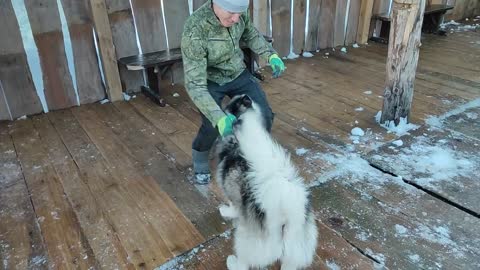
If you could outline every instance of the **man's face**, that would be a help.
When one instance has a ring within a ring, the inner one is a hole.
[[[213,4],[213,8],[216,15],[220,21],[221,25],[225,27],[230,27],[239,22],[241,14],[242,13],[232,13],[223,9],[219,6],[215,4]]]

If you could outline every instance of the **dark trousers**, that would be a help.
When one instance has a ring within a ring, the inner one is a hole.
[[[264,92],[255,78],[246,69],[240,76],[231,82],[224,85],[219,85],[208,80],[208,90],[211,95],[217,104],[220,106],[223,99],[226,95],[231,98],[237,95],[247,94],[253,101],[259,105],[265,118],[266,127],[270,132],[273,122],[273,113],[269,105]],[[219,134],[218,131],[206,117],[202,113],[202,125],[199,130],[197,135],[192,144],[192,149],[198,152],[204,152],[209,151]]]

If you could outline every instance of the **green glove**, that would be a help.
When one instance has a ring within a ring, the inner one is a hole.
[[[274,54],[270,56],[269,60],[269,64],[271,65],[273,72],[273,77],[276,78],[280,76],[284,71],[285,70],[285,66],[282,60],[281,59],[277,54]]]
[[[223,117],[217,122],[217,127],[219,132],[221,136],[226,136],[232,133],[233,133],[233,123],[235,123],[237,119],[236,118],[235,116],[231,114],[228,114]]]

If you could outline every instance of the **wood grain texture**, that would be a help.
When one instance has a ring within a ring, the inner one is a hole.
[[[415,74],[418,62],[421,32],[425,7],[425,0],[420,1],[418,4],[411,5],[410,8],[404,8],[400,0],[394,0],[391,29],[389,40],[389,50],[387,64],[387,76],[385,85],[383,106],[382,110],[381,123],[394,121],[395,125],[399,124],[401,118],[409,119],[411,108],[411,103],[413,98]]]
[[[272,1],[271,14],[272,18],[273,46],[278,53],[280,57],[286,56],[290,53],[290,49],[291,31],[290,33],[291,9],[290,0],[279,0],[275,1]]]
[[[136,37],[133,17],[128,0],[115,1],[116,4],[123,2],[127,3],[127,5],[123,5],[127,9],[123,9],[116,11],[114,6],[107,5],[109,12],[109,19],[112,33],[113,43],[114,43],[117,60],[123,57],[125,57],[139,54],[139,49],[136,42]],[[133,92],[140,92],[140,85],[144,85],[143,71],[130,71],[123,65],[119,65],[119,69],[122,88],[124,91]]]
[[[42,143],[46,148],[53,167],[54,167],[64,188],[65,194],[71,203],[86,240],[87,240],[96,260],[101,268],[108,269],[133,269],[133,265],[128,261],[126,252],[121,244],[114,227],[109,218],[107,213],[101,206],[98,200],[99,195],[91,190],[88,184],[86,175],[77,165],[67,146],[71,146],[73,142],[65,143],[62,139],[61,135],[66,123],[51,121],[47,115],[41,115],[33,118],[34,125],[39,134]]]
[[[4,104],[8,104],[8,110],[6,106],[1,109],[2,119],[14,119],[24,115],[35,114],[43,111],[43,109],[35,89],[30,71],[28,65],[17,20],[12,6],[11,1],[2,1],[0,4],[0,23],[3,27],[0,28],[0,36],[9,37],[0,39],[0,83],[2,86],[3,97],[0,97]]]
[[[62,31],[59,12],[56,0],[43,0],[39,1],[27,0],[25,4],[30,20],[33,35],[39,54],[43,77],[45,97],[49,110],[53,110],[71,107],[77,105],[77,99],[73,85],[72,78],[68,66],[64,44],[64,37]]]
[[[316,51],[319,47],[318,41],[320,22],[320,14],[321,10],[322,0],[310,0],[308,19],[308,30],[306,40],[305,49],[308,51]]]
[[[369,35],[372,15],[374,0],[361,0],[360,14],[359,17],[358,22],[358,26],[356,38],[357,43],[364,44],[368,42]]]
[[[97,59],[96,51],[94,43],[93,32],[93,24],[91,16],[91,11],[88,2],[84,1],[66,0],[62,0],[62,4],[67,22],[71,40],[74,60],[77,87],[80,103],[81,104],[96,102],[105,98],[106,93],[102,83],[100,72],[100,64]]]
[[[348,17],[347,30],[345,41],[345,45],[350,45],[357,42],[356,38],[357,36],[357,32],[359,21],[361,2],[363,0],[350,0],[350,4]]]
[[[122,87],[119,74],[116,54],[114,48],[112,32],[108,17],[107,10],[104,0],[90,0],[90,6],[92,11],[94,24],[98,40],[99,51],[102,63],[105,80],[105,84],[107,95],[110,101],[114,101],[123,100]]]
[[[200,7],[208,1],[206,0],[193,0],[193,9],[194,11]]]
[[[292,49],[294,53],[298,54],[302,53],[305,47],[305,35],[306,13],[306,0],[294,0],[293,21],[293,49]]]
[[[16,121],[11,128],[11,134],[19,160],[22,166],[22,170],[28,190],[31,195],[31,201],[35,210],[35,214],[38,218],[40,227],[48,255],[48,264],[51,268],[56,267],[67,269],[71,269],[96,267],[96,262],[86,241],[84,241],[84,237],[70,203],[64,195],[63,187],[56,172],[52,166],[38,135],[38,132],[34,129],[31,119],[20,121]]]
[[[344,45],[345,41],[346,33],[346,17],[348,16],[347,11],[347,7],[348,1],[346,0],[337,0],[336,3],[335,25],[334,28],[334,46],[337,46]]]
[[[318,47],[321,49],[329,48],[334,46],[335,24],[336,7],[337,7],[335,0],[322,0],[322,3],[320,11],[320,23],[318,37]]]
[[[163,50],[167,49],[166,35],[164,25],[162,11],[161,2],[157,0],[131,0],[132,6],[135,17],[135,21],[142,50],[143,53],[146,53]]]
[[[164,1],[164,6],[165,22],[167,30],[168,36],[168,43],[170,49],[176,48],[180,48],[181,37],[183,32],[183,28],[185,21],[189,15],[188,1]]]

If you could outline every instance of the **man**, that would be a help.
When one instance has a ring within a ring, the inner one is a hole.
[[[197,184],[208,184],[210,180],[210,172],[208,160],[209,152],[218,135],[225,136],[232,132],[232,125],[236,120],[234,116],[225,114],[220,107],[222,101],[225,96],[232,97],[236,95],[246,94],[262,108],[267,128],[270,132],[273,120],[273,113],[267,101],[265,94],[256,80],[248,71],[243,61],[243,53],[239,45],[241,40],[256,53],[269,62],[273,70],[274,77],[278,77],[285,69],[284,64],[272,47],[254,27],[251,22],[248,13],[249,0],[209,0],[189,17],[185,23],[181,45],[185,77],[185,86],[190,97],[202,114],[202,124],[192,145],[192,151],[193,167],[195,175],[194,180]]]

